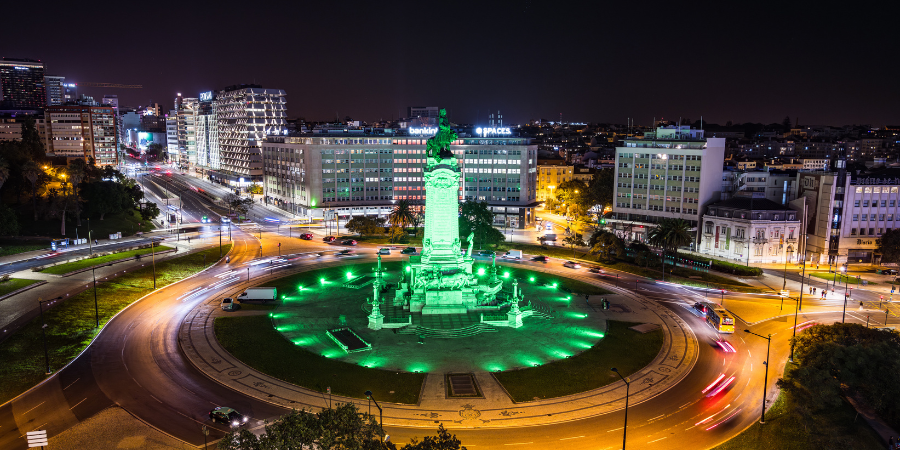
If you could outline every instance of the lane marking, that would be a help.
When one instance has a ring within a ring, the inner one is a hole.
[[[569,440],[574,439],[583,438],[586,436],[578,436],[574,437],[571,437],[558,439],[561,440]]]
[[[63,390],[65,390],[72,386],[73,385],[78,381],[80,380],[80,377],[74,381],[69,385],[64,388]]]
[[[618,431],[616,430],[621,430],[625,427],[620,427],[615,429],[609,430],[606,432]]]
[[[503,444],[508,446],[513,445],[524,445],[533,444],[533,442],[528,442],[524,443],[517,443]]]
[[[22,414],[23,416],[27,414],[27,413],[44,404],[47,401],[44,401],[30,409]]]
[[[648,444],[660,441],[667,438],[668,437],[664,437],[653,441],[649,441]]]
[[[87,398],[84,399],[68,409],[70,409],[70,411],[79,405],[83,402],[87,400]]]

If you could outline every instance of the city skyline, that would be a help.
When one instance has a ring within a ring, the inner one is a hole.
[[[592,122],[651,124],[654,117],[700,119],[711,123],[780,122],[787,115],[803,124],[830,125],[869,124],[876,126],[900,123],[896,107],[900,92],[888,89],[898,62],[883,57],[890,44],[889,10],[874,14],[862,4],[810,11],[799,6],[779,5],[777,10],[758,5],[751,9],[714,9],[692,5],[667,5],[646,10],[620,5],[547,5],[527,2],[520,4],[458,4],[442,9],[437,5],[352,5],[337,11],[325,5],[281,6],[261,10],[261,20],[244,24],[231,23],[230,9],[212,10],[189,5],[167,10],[128,5],[92,8],[90,14],[68,8],[67,14],[45,17],[41,34],[31,39],[16,39],[28,33],[26,20],[11,24],[1,34],[17,46],[0,48],[0,56],[39,59],[46,64],[48,75],[62,75],[75,82],[142,84],[144,89],[79,89],[79,95],[118,94],[122,105],[137,106],[156,102],[169,107],[177,92],[189,96],[235,84],[252,83],[287,92],[290,116],[315,121],[351,118],[369,121],[398,118],[410,104],[446,106],[453,122],[484,123],[491,112],[501,111],[507,123],[523,123],[535,119]],[[77,52],[50,43],[66,38],[67,23],[130,24],[131,32]],[[203,30],[234,34],[226,41],[202,41],[178,32],[186,22]],[[416,32],[427,22],[451,31],[444,37]],[[27,13],[20,5],[9,5],[10,13]]]

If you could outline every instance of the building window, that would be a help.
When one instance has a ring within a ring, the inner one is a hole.
[[[874,228],[869,228],[868,231],[868,235],[872,235],[876,234],[874,232]]]
[[[859,220],[859,216],[858,214],[854,214],[852,217],[853,222],[854,221],[858,221]]]
[[[855,236],[857,233],[857,229],[855,228],[851,228],[851,232],[850,234],[851,236]]]
[[[882,200],[881,203],[881,207],[886,207],[886,200]]]
[[[854,203],[854,207],[859,207],[860,205],[860,200],[856,200]]]
[[[866,214],[862,214],[862,220],[864,221],[868,220],[867,217],[869,216]]]
[[[868,207],[869,205],[869,201],[864,199],[862,207],[863,206],[864,207]]]

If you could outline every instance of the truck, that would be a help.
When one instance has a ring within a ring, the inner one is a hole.
[[[510,249],[512,250],[507,251],[503,258],[506,259],[521,260],[523,256],[523,252],[520,250]]]
[[[250,301],[274,301],[277,297],[277,289],[274,287],[255,287],[251,288],[248,288],[237,297],[241,302]]]

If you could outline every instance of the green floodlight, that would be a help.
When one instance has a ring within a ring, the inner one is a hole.
[[[477,275],[479,276],[483,276],[485,273],[485,269],[483,268],[479,268],[477,271]]]
[[[346,274],[347,280],[352,279],[353,275],[351,271],[350,273],[349,270]]]
[[[324,284],[326,283],[326,279],[324,278],[320,278],[320,284]]]
[[[551,287],[553,288],[557,288],[558,284],[555,282],[553,283],[552,283]]]
[[[504,278],[509,278],[510,275],[509,272],[505,272],[503,275]]]
[[[406,266],[405,269],[406,272],[410,272],[411,271],[411,267],[410,266]]]
[[[530,282],[534,282],[535,281],[535,277],[530,277],[529,280]]]
[[[301,285],[298,285],[298,291],[303,291],[304,289],[305,288]]]

